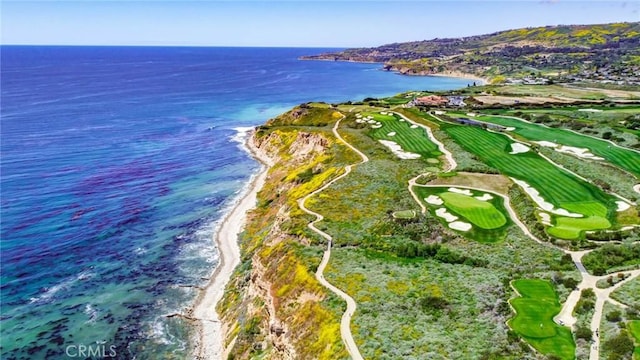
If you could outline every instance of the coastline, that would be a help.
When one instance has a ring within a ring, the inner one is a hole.
[[[394,68],[388,69],[384,68],[384,62],[352,60],[348,59],[333,59],[311,58],[299,57],[298,60],[305,61],[320,61],[343,62],[358,63],[375,64],[379,64],[383,65],[382,70],[387,71],[391,71],[401,75],[412,76],[423,76],[444,77],[465,79],[477,81],[477,85],[486,85],[490,84],[490,79],[469,73],[462,72],[456,71],[448,71],[437,73],[417,73],[413,74],[409,73],[405,73],[399,70]]]
[[[444,77],[448,77],[458,78],[479,81],[480,83],[476,85],[486,85],[490,83],[489,79],[472,74],[455,71],[449,71],[445,72],[428,74],[425,76]]]
[[[229,213],[225,217],[215,235],[215,241],[219,254],[219,261],[206,286],[196,300],[191,310],[191,318],[197,322],[197,333],[194,342],[194,354],[197,359],[222,359],[224,354],[223,331],[223,326],[215,307],[223,297],[225,288],[240,260],[240,249],[238,243],[238,235],[244,228],[248,211],[255,207],[258,193],[265,183],[268,171],[272,164],[272,160],[252,143],[255,129],[249,132],[246,140],[243,145],[244,149],[255,159],[261,163],[261,167],[258,173],[253,175],[244,193],[239,198]]]

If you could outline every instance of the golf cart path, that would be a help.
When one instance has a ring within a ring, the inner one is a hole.
[[[320,235],[327,240],[327,248],[324,253],[322,260],[315,274],[316,279],[324,286],[347,302],[347,308],[341,319],[340,330],[342,339],[351,358],[355,360],[362,360],[363,358],[353,338],[350,327],[351,319],[357,307],[356,302],[350,296],[327,281],[323,274],[331,256],[332,238],[329,234],[317,228],[315,224],[325,218],[322,215],[306,208],[305,203],[309,198],[323,191],[337,181],[347,176],[351,171],[353,166],[365,163],[369,161],[368,157],[341,137],[337,130],[341,120],[345,118],[344,114],[343,117],[337,121],[332,130],[335,136],[347,146],[361,157],[362,161],[356,164],[345,166],[345,172],[318,189],[298,200],[298,204],[301,210],[317,218],[308,224],[309,228]]]

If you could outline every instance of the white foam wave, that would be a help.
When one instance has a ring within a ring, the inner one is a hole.
[[[57,284],[53,286],[44,289],[43,293],[38,296],[30,298],[30,303],[38,303],[49,302],[59,291],[65,290],[69,288],[78,281],[85,280],[90,278],[94,276],[93,272],[87,271],[83,271],[75,276],[69,277]]]

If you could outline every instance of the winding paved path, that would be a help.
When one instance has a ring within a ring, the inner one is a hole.
[[[341,336],[346,348],[353,360],[362,360],[363,358],[352,336],[350,327],[351,319],[357,307],[353,298],[327,281],[323,274],[326,267],[330,259],[332,244],[332,237],[314,225],[325,218],[322,215],[306,208],[305,203],[307,199],[323,191],[337,181],[348,175],[351,171],[353,166],[365,163],[369,161],[368,157],[341,137],[337,130],[341,121],[344,117],[338,120],[332,130],[335,136],[347,146],[358,154],[363,159],[359,163],[345,166],[345,172],[318,189],[298,200],[298,204],[301,210],[316,217],[316,219],[308,224],[309,228],[320,235],[327,240],[327,248],[324,253],[322,260],[315,274],[316,278],[321,284],[340,297],[347,302],[347,308],[342,317],[340,326]]]

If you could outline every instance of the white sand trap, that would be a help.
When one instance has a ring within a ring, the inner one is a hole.
[[[544,212],[540,212],[539,215],[541,219],[541,223],[544,225],[551,225],[551,218],[550,214]]]
[[[445,219],[445,221],[449,223],[457,220],[459,218],[458,217],[448,212],[446,208],[440,208],[435,211],[436,215],[444,219]]]
[[[399,119],[400,122],[405,122],[405,120],[403,119]]]
[[[508,131],[513,131],[517,129],[514,127],[507,127],[503,130]]]
[[[443,115],[446,113],[443,111],[435,111],[434,113],[437,115]]]
[[[529,147],[521,143],[517,143],[517,142],[511,144],[512,152],[511,150],[510,154],[514,154],[525,153],[529,151],[530,149]]]
[[[620,212],[624,211],[630,208],[631,206],[631,205],[624,201],[616,201],[617,207],[617,211]]]
[[[558,146],[559,145],[553,142],[545,141],[534,141],[534,143],[536,143],[540,145],[541,146],[546,147],[550,147],[554,148]]]
[[[380,128],[383,126],[381,125],[372,125],[371,128],[376,129]]]
[[[584,148],[580,148],[562,145],[558,148],[556,148],[556,151],[564,153],[567,153],[578,157],[583,158],[594,160],[604,160],[604,158],[596,156],[591,153],[589,149]]]
[[[419,127],[420,126],[413,124],[415,125],[411,125],[410,128],[415,129]]]
[[[485,193],[481,196],[477,196],[475,197],[477,200],[484,201],[492,200],[493,198],[493,196],[487,193]]]
[[[370,124],[376,124],[377,122],[377,121],[370,119],[369,119],[366,121]]]
[[[587,108],[585,109],[578,109],[578,111],[587,112],[601,112],[604,110],[597,109]]]
[[[424,199],[428,204],[437,205],[441,205],[444,203],[442,199],[439,196],[435,195],[431,195]]]
[[[448,224],[448,226],[452,229],[460,231],[469,231],[472,227],[472,225],[466,222],[459,221],[455,221]]]
[[[362,115],[358,113],[359,114],[354,115],[358,118],[361,118],[362,116]]]
[[[471,113],[466,113],[467,116],[474,117],[476,116],[476,113],[469,112]]]
[[[396,132],[391,132],[386,135],[391,137],[396,135]]]
[[[576,218],[580,218],[584,216],[581,214],[571,213],[565,209],[559,208],[555,209],[553,205],[542,198],[537,190],[524,181],[519,180],[514,178],[511,178],[514,182],[520,186],[533,200],[540,208],[548,212],[558,215]]]
[[[356,121],[355,119],[356,123],[364,123],[364,121],[360,119],[356,119]]]
[[[395,155],[401,159],[417,159],[421,157],[421,155],[419,154],[404,151],[400,145],[395,142],[386,140],[379,140],[380,144],[381,143],[391,150]]]
[[[464,190],[453,187],[451,187],[447,189],[449,190],[447,191],[452,192],[469,196],[471,196],[473,195],[471,191],[467,189]]]

